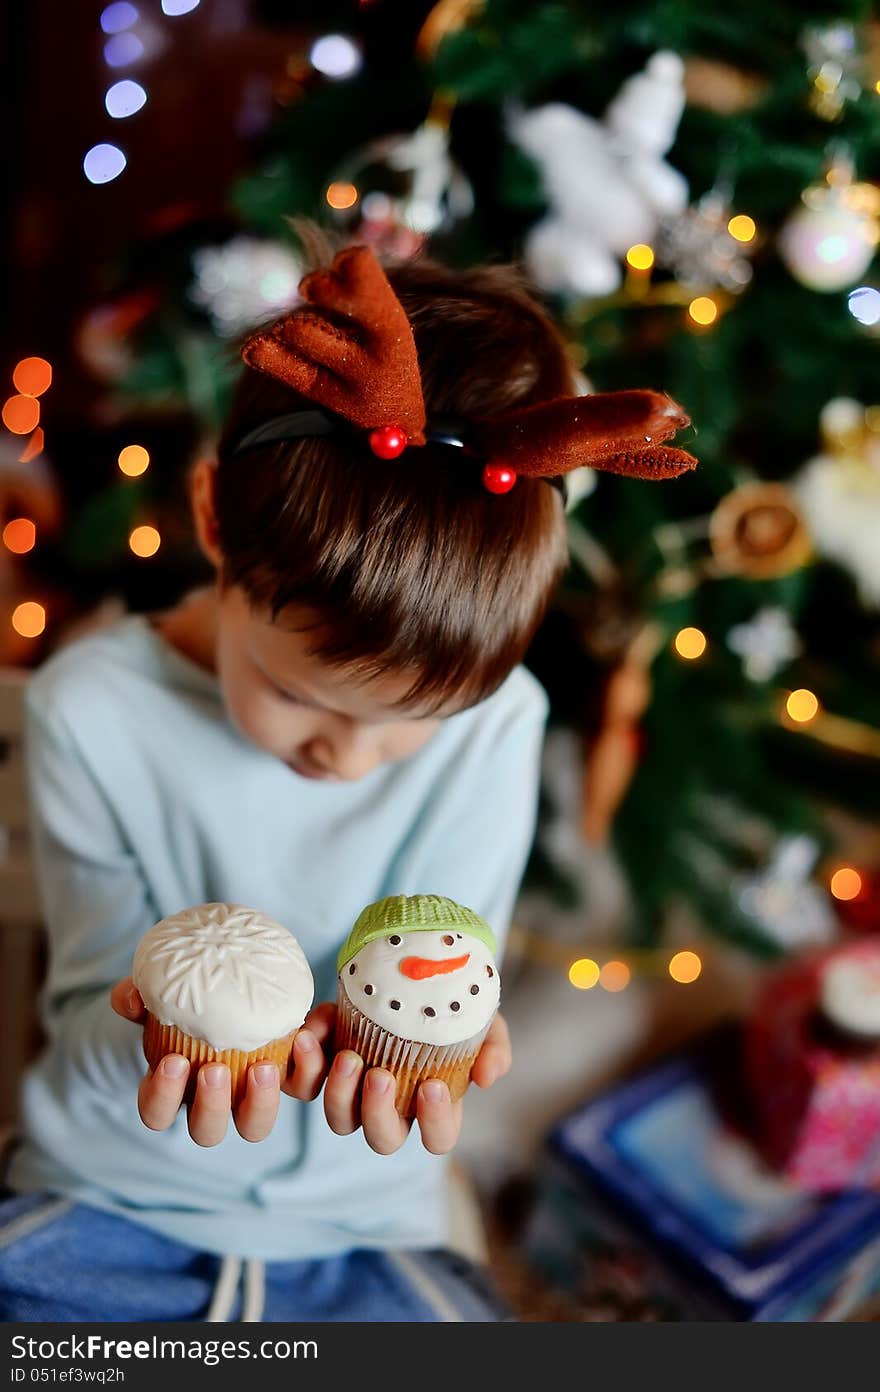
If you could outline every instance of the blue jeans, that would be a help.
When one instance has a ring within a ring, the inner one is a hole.
[[[387,1252],[360,1249],[330,1258],[284,1262],[241,1261],[193,1249],[119,1216],[47,1193],[19,1194],[0,1188],[0,1321],[174,1321],[195,1320],[399,1322],[488,1322],[507,1318],[483,1271],[458,1255],[445,1250]]]

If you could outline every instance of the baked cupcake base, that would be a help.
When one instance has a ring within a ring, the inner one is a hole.
[[[195,1090],[198,1066],[211,1062],[223,1063],[229,1067],[231,1075],[231,1099],[233,1108],[244,1098],[247,1087],[247,1070],[257,1062],[277,1063],[282,1082],[287,1074],[293,1045],[298,1029],[249,1052],[231,1049],[223,1050],[216,1049],[205,1041],[186,1034],[174,1026],[163,1024],[148,1011],[143,1031],[143,1051],[149,1066],[154,1070],[166,1054],[180,1054],[197,1066],[191,1069],[185,1094],[186,1100],[191,1101]]]
[[[449,1045],[434,1045],[401,1038],[371,1021],[353,1006],[341,985],[338,992],[334,1048],[336,1052],[346,1049],[353,1050],[363,1059],[365,1068],[381,1067],[393,1074],[396,1080],[395,1106],[402,1116],[416,1116],[416,1089],[425,1079],[439,1079],[447,1084],[452,1102],[462,1097],[468,1087],[472,1068],[492,1020],[477,1034],[463,1041]]]

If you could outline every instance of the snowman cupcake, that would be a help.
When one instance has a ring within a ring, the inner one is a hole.
[[[275,1062],[285,1078],[295,1036],[313,1002],[314,986],[311,970],[298,942],[288,930],[257,911],[238,904],[206,903],[165,918],[145,934],[136,948],[132,976],[148,1010],[143,1037],[144,1054],[153,1069],[167,1053],[181,1054],[197,1066],[209,1062],[224,1062],[231,1070],[233,1106],[246,1094],[248,1067],[257,1062]],[[188,1086],[190,1094],[194,1086],[197,1068],[192,1068]]]
[[[471,1069],[499,1005],[500,981],[495,956],[495,939],[489,925],[473,911],[438,895],[397,896],[384,899],[363,909],[338,956],[338,1009],[334,1044],[337,1051],[350,1048],[361,1056],[366,1067],[384,1067],[397,1078],[396,1107],[402,1115],[415,1115],[417,1086],[427,1077],[446,1081],[453,1101],[462,1096],[468,1085]]]

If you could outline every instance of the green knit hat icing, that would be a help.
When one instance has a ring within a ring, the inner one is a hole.
[[[361,912],[337,957],[337,971],[341,970],[362,948],[375,939],[395,932],[434,931],[445,928],[454,928],[465,932],[481,941],[494,956],[496,949],[496,941],[492,930],[484,919],[471,910],[449,899],[436,895],[423,894],[410,896],[400,895],[390,896],[368,906]]]

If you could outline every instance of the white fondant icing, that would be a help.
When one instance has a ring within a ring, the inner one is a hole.
[[[821,1010],[832,1023],[853,1033],[880,1037],[880,950],[870,953],[859,951],[833,959],[825,966],[821,975],[820,996]]]
[[[135,953],[132,978],[149,1011],[164,1024],[172,1025],[218,1049],[238,1049],[249,1052],[301,1026],[314,998],[314,979],[302,949],[289,930],[255,910],[238,904],[206,903],[163,919],[141,938]]]
[[[500,994],[500,978],[493,955],[479,939],[448,929],[390,933],[367,944],[341,971],[340,978],[349,1001],[370,1020],[402,1038],[435,1045],[459,1043],[483,1031],[498,1008]],[[399,969],[403,959],[415,957],[441,963],[467,955],[467,962],[454,970],[418,979],[411,979]]]

